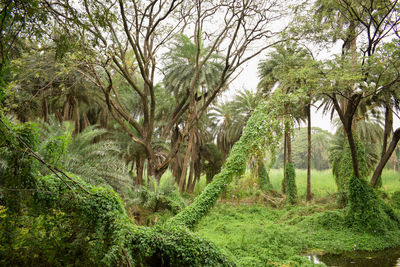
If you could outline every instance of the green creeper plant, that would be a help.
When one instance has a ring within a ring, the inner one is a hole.
[[[287,162],[285,171],[286,175],[286,201],[291,204],[295,204],[297,201],[297,188],[295,178],[295,171],[294,167],[292,163],[288,163]]]
[[[272,98],[259,104],[249,119],[238,142],[235,143],[220,173],[216,175],[211,183],[207,185],[202,194],[197,197],[191,205],[166,222],[167,225],[178,225],[185,226],[190,228],[197,224],[200,219],[208,212],[215,203],[227,185],[231,182],[234,177],[238,177],[244,173],[247,161],[251,153],[256,155],[265,154],[264,147],[268,147],[272,155],[275,155],[278,147],[280,138],[282,135],[284,124],[279,118],[282,111],[279,102],[286,101],[285,94],[278,92]]]
[[[5,230],[0,232],[0,265],[50,265],[54,266],[77,265],[85,266],[92,265],[116,266],[121,264],[131,266],[165,265],[182,266],[234,266],[233,262],[225,256],[211,243],[190,232],[188,229],[175,226],[160,226],[152,228],[135,226],[130,220],[120,197],[112,189],[94,186],[71,174],[65,175],[70,179],[65,179],[55,173],[44,176],[40,175],[36,159],[37,155],[32,148],[37,149],[37,140],[34,127],[29,124],[14,126],[6,122],[0,126],[0,152],[8,161],[2,173],[7,174],[1,178],[2,194],[4,194],[6,211],[0,217],[0,227]],[[47,155],[57,156],[55,150]],[[27,198],[25,192],[29,193]]]

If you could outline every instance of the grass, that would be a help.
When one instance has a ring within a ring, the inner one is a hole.
[[[274,208],[261,204],[257,195],[251,187],[257,181],[248,173],[228,187],[229,193],[242,191],[243,198],[253,196],[254,201],[241,202],[231,201],[218,203],[208,215],[203,218],[196,229],[198,234],[213,242],[229,256],[240,266],[314,266],[304,255],[323,253],[340,253],[344,251],[363,250],[381,250],[387,248],[400,246],[400,231],[388,232],[381,234],[361,233],[347,228],[345,220],[345,210],[337,209],[333,198],[328,197],[336,192],[336,187],[331,170],[320,171],[312,170],[311,185],[315,199],[326,198],[326,202],[315,201],[310,204],[303,202],[295,206],[286,206],[279,208]],[[383,175],[383,190],[391,196],[395,191],[400,191],[400,174],[391,170],[384,170]],[[296,181],[300,198],[305,200],[307,170],[296,170]],[[280,191],[281,187],[282,169],[270,171],[270,179],[275,190]],[[203,184],[196,190],[201,191]],[[326,203],[318,205],[314,203]]]
[[[319,198],[335,193],[337,189],[335,184],[334,177],[330,169],[321,171],[315,170],[311,170],[311,190],[314,195],[314,197]],[[396,191],[400,191],[400,173],[393,170],[384,170],[382,176],[383,180],[383,184],[382,188],[386,193],[391,194]],[[301,199],[305,199],[306,194],[307,180],[307,170],[300,169],[296,169],[296,183],[298,190],[298,194]],[[283,175],[283,169],[272,169],[270,173],[270,178],[274,189],[281,192],[281,183]]]
[[[213,242],[229,256],[240,266],[314,266],[304,255],[327,252],[332,253],[357,250],[377,250],[400,246],[400,231],[393,232],[377,235],[356,232],[343,227],[344,216],[342,211],[325,207],[320,205],[304,206],[291,206],[280,209],[276,209],[259,204],[247,205],[217,204],[207,217],[202,219],[196,230],[198,234]]]
[[[321,171],[315,170],[311,170],[311,186],[312,192],[315,197],[319,198],[336,192],[336,186],[333,175],[331,170],[325,170]],[[306,194],[307,182],[307,170],[296,169],[296,183],[298,191],[298,195],[301,199],[305,198]],[[270,177],[274,190],[281,191],[281,184],[283,176],[283,169],[272,169],[270,173]],[[400,188],[400,181],[399,186]]]

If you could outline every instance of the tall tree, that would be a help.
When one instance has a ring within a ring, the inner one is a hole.
[[[83,0],[81,6],[72,6],[69,1],[58,0],[49,2],[45,1],[55,20],[64,30],[62,34],[81,43],[81,52],[71,54],[70,58],[79,64],[83,73],[103,92],[110,112],[133,141],[144,147],[150,168],[158,181],[179,149],[181,142],[174,142],[174,147],[170,148],[168,155],[161,162],[157,158],[151,141],[153,137],[156,105],[155,82],[159,65],[159,58],[169,41],[178,33],[192,31],[196,46],[195,71],[189,86],[189,107],[195,107],[195,91],[202,69],[216,51],[226,51],[223,57],[224,66],[217,84],[206,95],[196,113],[189,110],[190,117],[182,132],[183,136],[190,135],[190,130],[205,112],[216,96],[222,92],[240,66],[272,45],[277,40],[271,39],[277,34],[270,31],[269,24],[281,16],[276,11],[277,1],[250,0],[241,2],[233,1],[196,1],[189,4],[180,0],[131,2],[120,0],[115,2],[91,1]],[[135,91],[140,103],[143,115],[139,118],[133,117],[123,104],[118,99],[118,93],[113,75],[118,72]],[[182,115],[180,114],[171,119],[164,131],[169,137],[173,134],[173,127]],[[209,50],[204,56],[200,58],[201,36],[206,36]],[[132,77],[138,71],[144,84],[142,89]],[[125,124],[133,125],[138,134],[133,133]],[[257,43],[264,44],[249,52],[248,48],[252,47]],[[128,57],[131,50],[134,55],[134,63]],[[223,16],[223,20],[217,19]]]

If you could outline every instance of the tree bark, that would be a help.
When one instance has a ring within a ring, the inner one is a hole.
[[[393,134],[392,140],[387,150],[381,159],[376,168],[371,179],[370,183],[372,187],[375,187],[377,183],[378,179],[382,172],[387,162],[390,158],[393,152],[396,148],[397,144],[400,139],[400,128],[398,128]]]
[[[306,201],[310,201],[312,197],[311,194],[311,106],[309,103],[307,110],[308,123],[307,132],[308,145],[307,158],[307,190]]]
[[[387,149],[387,145],[388,139],[393,129],[393,113],[390,107],[391,105],[391,103],[386,103],[385,112],[385,124],[382,148],[381,154],[381,158],[383,157]]]
[[[179,183],[179,188],[180,192],[183,192],[185,188],[186,177],[188,164],[189,164],[190,157],[194,138],[194,131],[193,133],[194,128],[193,127],[190,131],[189,139],[187,149],[185,154],[184,163],[183,161],[182,171]]]
[[[137,157],[136,164],[137,175],[136,184],[138,185],[142,185],[143,181],[144,162],[144,158],[140,157],[138,159]]]
[[[291,136],[290,129],[288,129],[287,134],[287,161],[292,164],[293,164],[292,156],[291,141]]]
[[[198,143],[193,142],[191,159],[190,166],[189,177],[188,184],[186,190],[189,193],[191,193],[191,190],[192,186],[195,182],[195,163],[197,159],[198,155]],[[193,128],[197,128],[196,126]],[[197,131],[197,129],[194,130]]]

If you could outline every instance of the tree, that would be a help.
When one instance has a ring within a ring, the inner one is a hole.
[[[135,142],[144,147],[150,168],[158,181],[179,149],[181,142],[176,142],[163,161],[158,161],[151,143],[154,131],[156,99],[155,90],[155,81],[159,63],[158,59],[166,45],[177,33],[194,30],[194,37],[197,50],[194,75],[189,85],[189,105],[194,108],[196,86],[202,69],[216,51],[225,51],[223,69],[219,77],[219,82],[210,90],[196,113],[189,112],[191,115],[183,131],[183,136],[188,135],[190,130],[201,117],[217,95],[219,95],[234,76],[235,71],[243,64],[269,47],[274,42],[270,37],[274,36],[267,25],[278,18],[279,14],[275,13],[276,1],[267,2],[254,0],[241,2],[233,1],[222,2],[216,1],[199,1],[189,4],[177,0],[161,1],[126,2],[122,0],[108,3],[101,1],[83,1],[80,8],[70,5],[68,1],[59,1],[46,2],[56,21],[64,30],[62,34],[81,42],[82,52],[71,54],[70,58],[79,63],[80,69],[104,94],[107,105],[113,117],[130,137]],[[143,115],[139,118],[134,118],[119,100],[113,75],[118,72],[135,91],[140,103]],[[211,49],[200,59],[201,36],[207,36],[208,42],[205,46]],[[174,125],[182,116],[181,115],[172,117],[164,131],[170,136]],[[221,25],[211,28],[216,30],[208,31],[208,25],[215,24],[213,20],[216,16],[226,18],[218,21]],[[247,49],[260,41],[264,42],[261,48],[256,49],[249,53]],[[139,72],[144,85],[142,89],[133,75]],[[133,133],[125,124],[133,125],[138,134]],[[129,58],[129,51],[134,53],[134,63]]]
[[[167,89],[175,94],[176,102],[176,106],[170,117],[178,116],[177,112],[184,112],[190,110],[185,122],[190,124],[189,120],[191,116],[196,116],[197,110],[197,106],[201,105],[204,101],[206,96],[206,92],[211,92],[213,88],[218,84],[220,75],[223,70],[222,58],[215,54],[210,54],[210,60],[205,63],[198,74],[198,78],[195,85],[192,89],[190,85],[193,78],[196,74],[196,59],[202,61],[207,54],[209,49],[203,46],[203,42],[200,37],[198,48],[186,35],[178,35],[177,41],[171,49],[166,55],[166,60],[167,64],[164,69],[165,76],[163,81]],[[181,176],[179,178],[179,187],[182,192],[184,190],[187,172],[187,168],[190,160],[190,167],[188,187],[192,187],[192,179],[195,163],[198,159],[200,146],[204,143],[199,131],[199,123],[197,121],[190,131],[188,139],[188,144],[182,166]],[[190,101],[189,98],[193,93],[188,90],[193,90],[195,101]],[[168,131],[163,133],[164,137]],[[170,126],[166,125],[167,130]]]
[[[314,40],[322,41],[329,40],[328,36],[334,36],[330,40],[335,42],[340,37],[343,41],[342,55],[329,62],[323,78],[325,82],[321,92],[331,101],[333,108],[337,113],[343,125],[346,137],[349,143],[354,173],[356,177],[360,178],[356,149],[353,133],[354,119],[360,106],[374,96],[380,95],[383,91],[397,83],[398,77],[394,76],[385,81],[379,78],[384,72],[373,74],[372,69],[379,69],[379,64],[375,60],[375,55],[379,53],[379,48],[382,47],[383,39],[397,32],[397,26],[400,21],[396,14],[399,7],[398,1],[373,1],[368,5],[360,1],[337,0],[333,1],[317,1],[317,6],[322,7],[318,10],[335,10],[336,15],[332,16],[327,12],[314,12],[314,24],[305,23],[310,30],[315,25],[321,29],[325,29],[322,22],[337,23],[336,35],[332,35],[330,31],[319,31],[315,36]],[[361,52],[362,58],[357,53],[357,48]],[[363,42],[356,41],[362,38]]]
[[[107,108],[104,103],[104,98],[88,80],[76,69],[68,69],[64,64],[56,62],[56,57],[54,49],[46,48],[46,50],[37,49],[29,49],[21,55],[18,59],[14,60],[10,71],[14,76],[14,80],[9,86],[10,98],[7,104],[9,110],[15,114],[19,120],[23,122],[40,117],[48,123],[49,117],[53,113],[60,123],[71,120],[75,122],[75,134],[80,132],[88,126],[93,124],[100,123],[103,127],[107,126],[108,113]]]
[[[240,138],[244,126],[259,102],[261,98],[259,94],[248,89],[244,89],[235,95],[231,101],[217,103],[217,104],[213,106],[211,112],[209,113],[211,120],[215,123],[214,128],[214,134],[216,137],[217,145],[223,156],[223,163],[225,160],[235,142]]]
[[[301,77],[297,72],[304,68],[304,64],[308,61],[309,57],[308,51],[300,47],[295,43],[286,43],[288,44],[278,45],[275,52],[269,55],[269,58],[259,64],[259,75],[261,80],[258,86],[266,95],[270,94],[273,89],[277,87],[283,88],[286,94],[293,94],[295,91],[300,89],[304,83],[305,77]],[[286,192],[286,161],[292,164],[293,162],[292,158],[291,135],[291,129],[288,122],[286,124],[284,138],[284,178],[282,182],[282,191]],[[285,102],[285,112],[281,115],[287,117],[287,121],[292,119],[299,121],[304,117],[304,110],[295,110],[295,106],[289,102]],[[308,102],[307,106],[310,110],[310,105]],[[311,160],[311,147],[309,157]]]

